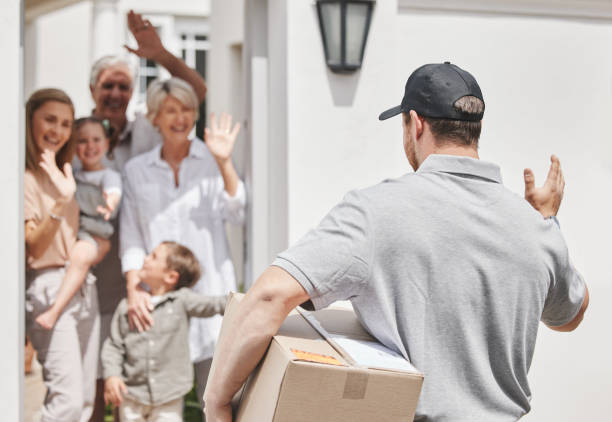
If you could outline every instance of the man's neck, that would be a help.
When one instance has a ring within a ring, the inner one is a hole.
[[[127,117],[124,115],[118,118],[116,118],[108,119],[110,124],[117,132],[119,134],[123,133],[127,125]],[[96,109],[92,110],[92,115],[101,119],[106,119],[106,117],[101,115],[97,113]]]
[[[459,145],[449,141],[447,142],[431,142],[425,145],[425,147],[418,156],[419,165],[423,163],[428,156],[432,154],[449,155],[468,157],[470,158],[479,159],[478,151],[476,146]]]
[[[451,144],[450,143],[439,146],[440,147],[436,146],[432,152],[434,154],[454,155],[459,156],[464,156],[472,158],[479,159],[478,151],[476,147],[470,146]]]

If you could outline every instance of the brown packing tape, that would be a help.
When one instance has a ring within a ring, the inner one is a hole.
[[[364,370],[354,369],[356,370],[348,370],[344,387],[343,399],[359,400],[364,399],[367,388],[369,374]]]

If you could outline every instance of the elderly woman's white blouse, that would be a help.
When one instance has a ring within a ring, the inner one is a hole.
[[[179,187],[175,185],[174,174],[168,163],[161,159],[161,145],[130,160],[124,168],[124,197],[122,201],[120,217],[120,253],[123,272],[140,269],[147,254],[163,241],[175,241],[189,247],[199,260],[202,267],[202,277],[193,288],[198,293],[210,295],[220,295],[236,289],[235,273],[231,260],[224,225],[225,221],[238,225],[244,221],[246,198],[243,182],[239,181],[237,192],[231,198],[225,190],[222,177],[215,161],[204,142],[196,138],[191,143],[188,156],[181,162],[179,173]],[[190,330],[190,341],[191,357],[194,362],[212,357],[222,318],[218,316],[205,319],[192,318]]]

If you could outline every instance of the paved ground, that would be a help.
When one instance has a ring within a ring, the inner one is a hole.
[[[46,390],[42,380],[42,367],[35,358],[32,364],[32,372],[24,377],[24,422],[39,422],[41,417],[41,406],[45,396]]]

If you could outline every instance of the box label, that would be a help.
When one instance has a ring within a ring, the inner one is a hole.
[[[297,349],[291,348],[291,351],[297,359],[305,361],[334,365],[339,366],[345,366],[339,360],[334,357],[311,352],[303,351]]]

